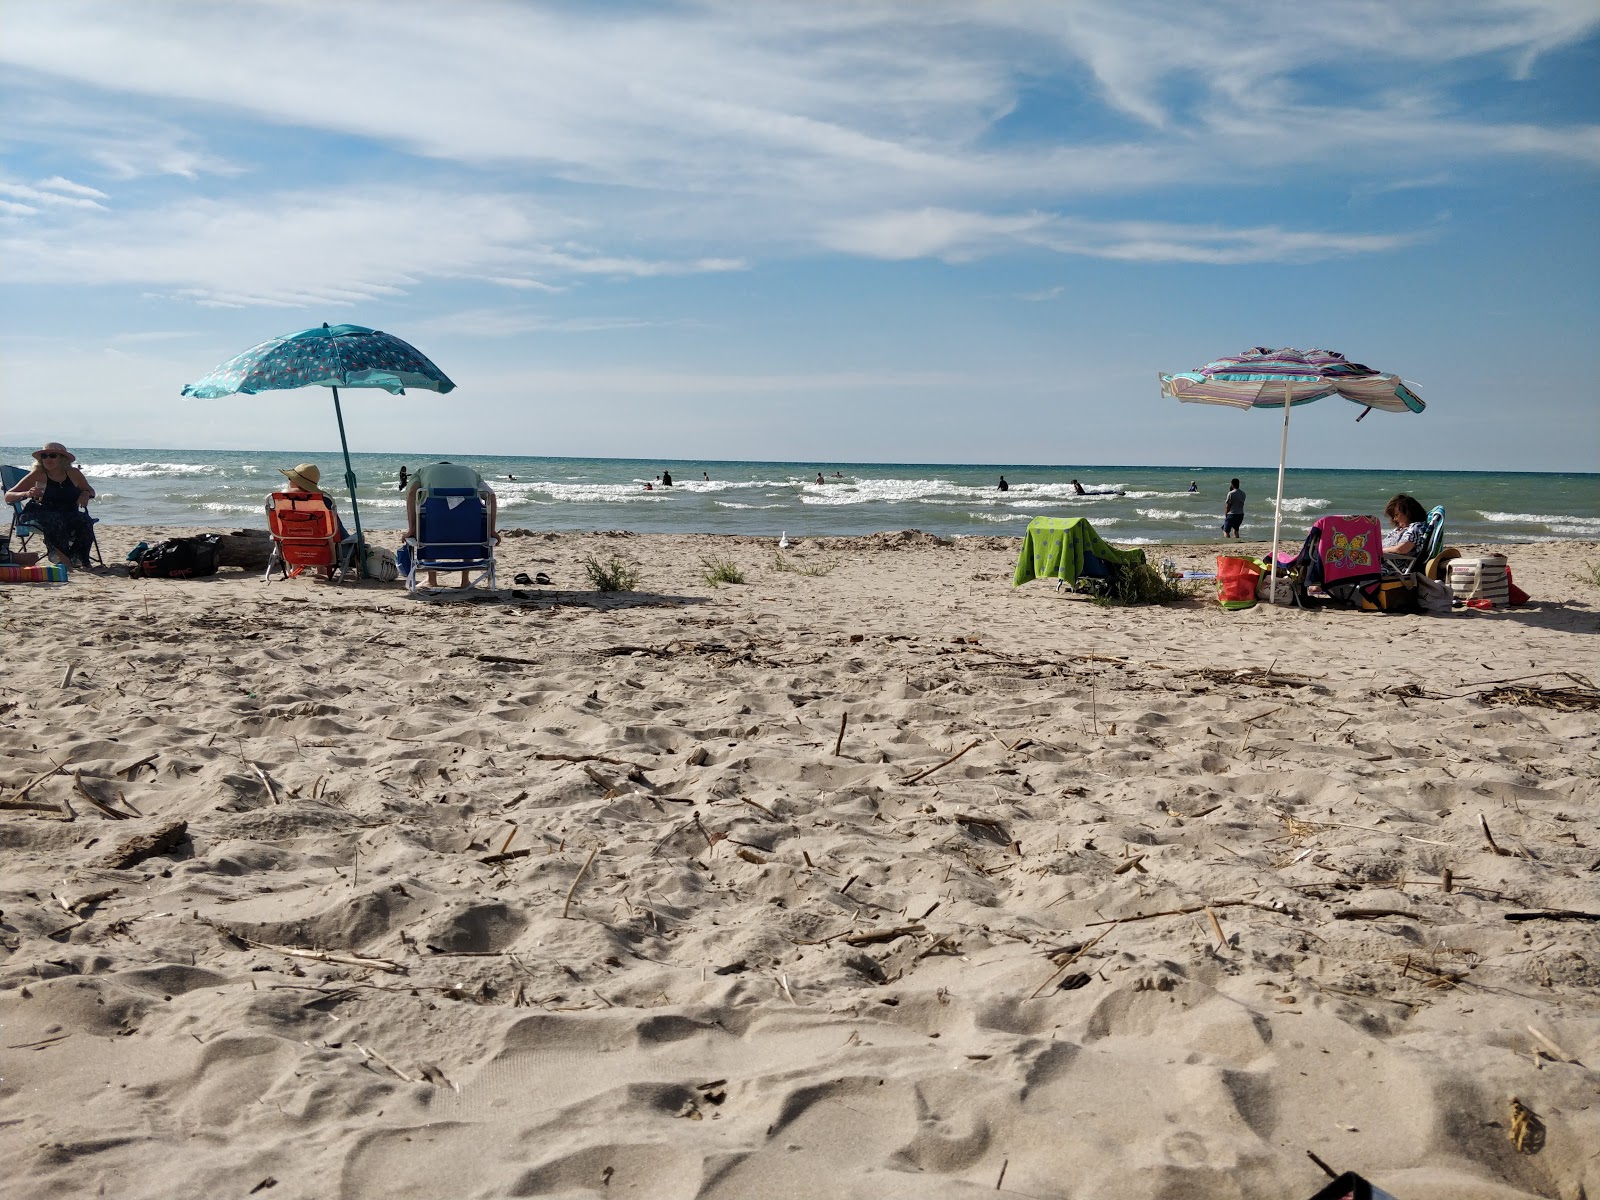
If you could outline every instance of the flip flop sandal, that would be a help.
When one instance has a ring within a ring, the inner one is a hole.
[[[520,585],[528,585],[534,582],[526,572],[519,572],[514,576],[513,583]]]
[[[534,581],[536,584],[548,585],[552,582],[547,573],[541,571],[536,574]]]

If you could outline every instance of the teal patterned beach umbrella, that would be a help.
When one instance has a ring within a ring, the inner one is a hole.
[[[355,325],[323,325],[265,341],[222,363],[205,377],[182,388],[182,395],[210,399],[240,393],[246,394],[321,385],[332,389],[357,542],[363,544],[356,494],[357,480],[351,464],[339,397],[339,388],[380,388],[393,394],[403,394],[407,386],[446,394],[456,387],[431,360],[405,341],[387,333]],[[364,575],[364,553],[358,555],[358,566]]]

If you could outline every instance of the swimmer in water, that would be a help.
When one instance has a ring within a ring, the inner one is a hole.
[[[1079,481],[1073,478],[1070,482],[1074,489],[1076,495],[1083,495],[1087,494],[1085,490]]]

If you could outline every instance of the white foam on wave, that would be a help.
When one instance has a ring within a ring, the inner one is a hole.
[[[800,496],[801,504],[821,506],[847,506],[871,503],[902,503],[942,495],[968,496],[964,503],[971,503],[970,490],[946,480],[934,479],[891,479],[867,479],[819,484],[813,482],[802,486]]]
[[[1191,492],[1187,490],[1177,491],[1152,491],[1132,490],[1125,493],[1126,498],[1135,499],[1195,499],[1200,496],[1200,492]]]
[[[1151,520],[1174,521],[1190,521],[1196,516],[1193,512],[1181,510],[1149,509],[1140,508],[1136,510],[1139,515]]]
[[[222,475],[228,471],[225,467],[201,464],[140,462],[136,463],[113,463],[83,468],[85,475],[92,480],[96,478],[148,478]]]
[[[1553,532],[1577,535],[1593,535],[1600,532],[1600,518],[1583,517],[1563,514],[1529,514],[1482,511],[1477,514],[1483,519],[1498,525],[1522,524],[1527,525],[1541,525]]]
[[[225,513],[261,513],[264,507],[260,504],[252,505],[233,504],[214,502],[208,502],[199,506],[204,510],[212,512]]]
[[[1320,510],[1330,507],[1331,501],[1324,498],[1285,498],[1282,505],[1282,511],[1297,513]]]
[[[1032,519],[1030,515],[1025,513],[1007,514],[980,512],[969,512],[965,514],[970,519],[994,523],[1012,524],[1027,521]]]
[[[743,510],[757,510],[787,508],[788,504],[748,504],[730,501],[719,501],[713,501],[714,506],[730,509]]]

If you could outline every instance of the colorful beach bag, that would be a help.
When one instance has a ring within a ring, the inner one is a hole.
[[[1238,556],[1218,556],[1216,560],[1216,588],[1219,602],[1224,609],[1233,610],[1247,609],[1257,603],[1257,587],[1264,570],[1263,564],[1253,558]]]

